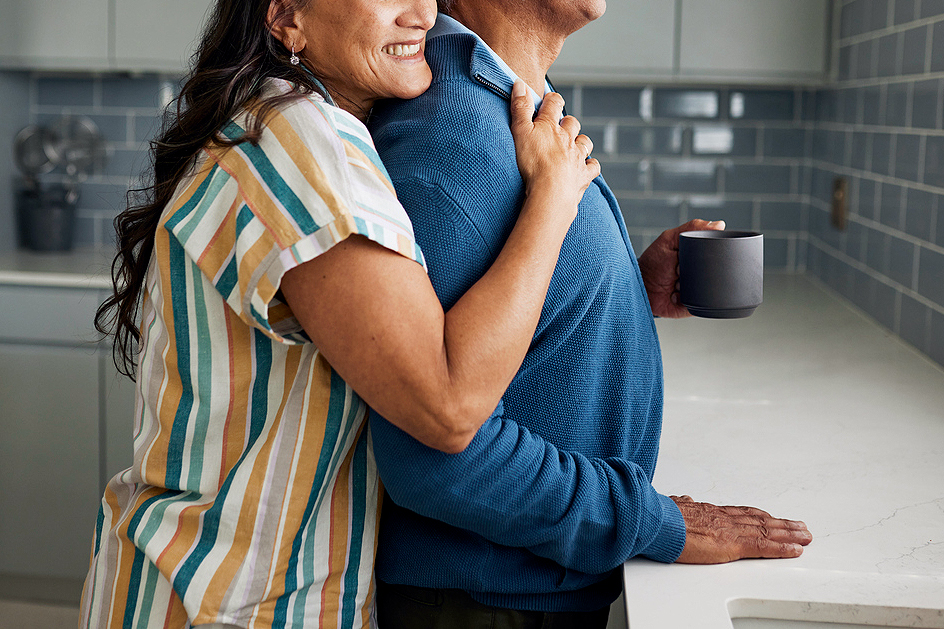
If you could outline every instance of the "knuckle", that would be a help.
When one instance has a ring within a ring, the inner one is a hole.
[[[550,92],[545,95],[545,99],[550,99],[552,103],[563,105],[564,103],[564,98],[560,93],[556,92]]]

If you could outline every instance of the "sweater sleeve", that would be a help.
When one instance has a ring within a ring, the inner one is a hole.
[[[426,447],[373,412],[370,421],[375,455],[384,487],[394,502],[419,514],[475,533],[504,546],[521,547],[570,569],[599,575],[615,568],[631,557],[642,556],[661,562],[674,562],[681,553],[685,539],[685,526],[677,506],[668,498],[657,493],[640,466],[620,458],[594,459],[555,447],[503,415],[501,405],[462,453],[449,455]]]

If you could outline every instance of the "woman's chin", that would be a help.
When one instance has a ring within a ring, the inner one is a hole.
[[[407,82],[407,80],[397,86],[392,95],[392,97],[406,100],[418,97],[428,90],[431,84],[432,76],[430,72],[425,76],[416,78]]]

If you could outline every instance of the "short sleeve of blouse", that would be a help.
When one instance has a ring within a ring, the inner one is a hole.
[[[287,306],[276,298],[282,276],[292,268],[315,258],[352,234],[360,234],[425,266],[423,255],[415,241],[412,226],[397,197],[366,128],[356,118],[314,96],[298,99],[267,115],[263,133],[258,143],[245,142],[233,147],[207,147],[193,175],[181,184],[162,225],[241,319],[282,343],[305,342],[304,333]],[[233,120],[222,131],[227,137],[239,138],[254,119],[251,109]],[[274,81],[273,89],[289,89],[284,82]]]

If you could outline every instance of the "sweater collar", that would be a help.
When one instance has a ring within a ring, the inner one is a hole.
[[[513,84],[519,77],[498,54],[493,51],[479,36],[464,25],[447,15],[440,13],[434,26],[427,34],[427,42],[445,35],[462,35],[474,39],[473,48],[470,65],[470,73],[473,78],[509,100]],[[529,86],[529,90],[535,103],[535,110],[539,109],[544,95],[539,95]],[[549,84],[545,82],[545,94],[552,90]]]

